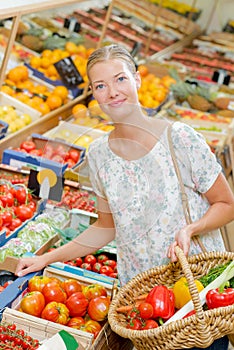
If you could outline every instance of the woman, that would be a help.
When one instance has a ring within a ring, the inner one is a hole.
[[[98,220],[77,238],[62,247],[38,257],[21,259],[15,272],[20,276],[38,270],[55,261],[64,261],[89,254],[116,238],[118,262],[118,273],[121,283],[124,284],[135,275],[152,267],[164,264],[171,260],[176,262],[175,246],[179,245],[186,255],[200,252],[200,247],[193,243],[192,236],[199,235],[208,251],[225,249],[220,232],[216,230],[234,219],[234,198],[219,165],[202,136],[185,124],[177,122],[172,125],[172,139],[189,200],[192,219],[193,223],[187,225],[185,219],[182,206],[180,189],[168,145],[167,135],[168,121],[146,116],[139,103],[137,90],[141,83],[140,74],[136,70],[135,63],[128,51],[117,45],[110,45],[97,50],[88,58],[87,71],[94,98],[98,101],[102,109],[112,120],[115,127],[113,131],[94,141],[89,149],[88,160],[92,185],[98,200]],[[219,350],[228,348],[225,342],[223,349],[219,344]]]

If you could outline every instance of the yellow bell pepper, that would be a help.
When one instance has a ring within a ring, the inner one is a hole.
[[[175,305],[176,309],[178,309],[182,308],[185,304],[191,300],[191,297],[188,284],[186,279],[185,277],[181,277],[174,285],[173,290],[175,298]],[[199,280],[194,280],[196,287],[197,285],[198,292],[199,292],[205,288]]]

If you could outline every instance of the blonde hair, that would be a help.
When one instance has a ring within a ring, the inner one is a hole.
[[[89,56],[86,68],[88,77],[90,81],[89,73],[90,69],[97,63],[113,59],[118,59],[124,61],[127,65],[130,71],[134,74],[136,73],[136,65],[134,60],[130,53],[123,47],[119,45],[113,44],[111,45],[105,46],[100,48],[96,50]]]

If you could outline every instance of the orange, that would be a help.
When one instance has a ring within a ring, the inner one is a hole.
[[[74,118],[78,119],[76,118],[83,118],[87,117],[88,113],[88,108],[83,104],[77,104],[75,105],[74,105],[72,109],[72,113],[74,117]]]
[[[51,110],[48,104],[44,102],[43,102],[39,104],[37,109],[42,113],[42,115],[48,114]]]
[[[95,50],[95,48],[88,48],[86,51],[86,57],[88,58]]]
[[[28,70],[26,66],[18,66],[9,70],[8,75],[7,73],[7,78],[12,81],[12,82],[17,83],[21,81],[29,79],[28,78]]]
[[[46,102],[51,110],[53,110],[60,107],[61,105],[62,107],[63,102],[61,97],[54,94],[52,94],[47,98]]]
[[[93,116],[97,116],[103,113],[98,102],[96,102],[98,101],[94,99],[90,101],[88,105],[89,111],[92,117]]]
[[[41,56],[41,57],[45,57],[50,58],[52,53],[52,51],[48,49],[46,49],[42,51]]]
[[[67,88],[65,86],[61,85],[62,86],[56,86],[53,91],[53,95],[54,94],[61,97],[63,101],[68,97],[69,92]]]
[[[10,87],[6,85],[4,85],[1,87],[1,91],[11,96],[15,95],[14,94],[14,90]]]
[[[71,54],[77,53],[78,52],[78,48],[76,44],[73,42],[70,41],[66,42],[65,46],[65,50]]]
[[[141,77],[145,77],[148,73],[148,68],[144,65],[143,64],[138,66],[138,70],[140,73]]]
[[[37,56],[33,56],[30,60],[30,64],[33,68],[38,69],[41,65],[41,58]]]
[[[22,102],[27,104],[28,100],[29,102],[30,97],[24,93],[23,92],[19,92],[15,95],[15,99],[16,98]]]
[[[46,69],[51,65],[51,61],[49,57],[42,57],[41,60],[41,67]]]

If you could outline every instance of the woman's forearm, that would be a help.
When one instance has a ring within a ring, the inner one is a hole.
[[[45,265],[52,264],[50,263],[61,261],[61,262],[74,259],[77,257],[81,257],[94,252],[100,248],[104,246],[110,242],[115,238],[115,228],[106,228],[100,227],[95,223],[77,237],[70,242],[50,252],[43,255]]]
[[[201,219],[191,224],[190,227],[192,234],[192,236],[199,234],[203,234],[219,228],[234,220],[234,205],[219,202],[212,205]]]

